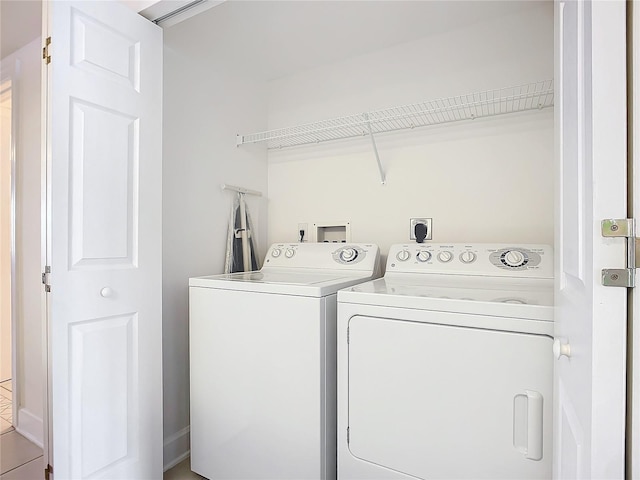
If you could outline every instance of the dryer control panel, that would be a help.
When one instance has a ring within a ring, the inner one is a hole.
[[[551,246],[531,244],[455,244],[396,244],[390,248],[386,268],[386,272],[447,274],[510,277],[541,278],[553,279],[553,251]]]
[[[274,268],[299,268],[340,270],[375,271],[379,263],[379,247],[373,244],[339,243],[277,243],[270,247],[265,258],[263,269]]]

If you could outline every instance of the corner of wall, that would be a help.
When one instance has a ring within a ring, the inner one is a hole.
[[[20,408],[18,412],[18,420],[15,426],[16,431],[29,440],[41,448],[43,448],[43,433],[44,431],[43,420],[25,408]]]
[[[165,439],[163,447],[164,453],[164,462],[163,471],[166,471],[189,457],[190,453],[190,426],[188,426]]]

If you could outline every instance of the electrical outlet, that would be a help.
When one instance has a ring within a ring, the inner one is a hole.
[[[432,240],[432,219],[424,217],[422,218],[410,218],[410,240],[416,240],[415,232],[415,228],[416,224],[425,224],[427,228],[427,235],[425,240]]]
[[[309,236],[308,223],[299,223],[298,225],[297,240],[298,242],[302,241],[303,242],[309,242],[310,240]],[[300,232],[304,232],[303,234]]]

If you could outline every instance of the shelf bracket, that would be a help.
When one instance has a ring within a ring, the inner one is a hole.
[[[381,180],[381,185],[385,185],[386,182],[385,173],[382,166],[379,155],[374,136],[372,130],[370,121],[368,113],[364,113],[363,116],[365,120],[368,129],[377,163]]]

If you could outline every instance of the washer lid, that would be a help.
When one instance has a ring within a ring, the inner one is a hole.
[[[261,271],[254,271],[252,272],[242,272],[204,277],[198,277],[201,279],[206,279],[236,282],[255,282],[269,284],[304,285],[313,285],[330,281],[339,281],[343,278],[352,278],[343,274],[336,274],[312,272],[271,271],[267,272]]]
[[[388,274],[383,278],[360,284],[339,292],[338,301],[344,303],[352,303],[405,308],[528,318],[549,321],[553,321],[553,281],[546,280],[464,277],[440,275]]]
[[[373,275],[369,273],[359,272],[332,271],[326,270],[321,272],[313,270],[293,269],[272,269],[265,271],[243,272],[210,276],[190,278],[188,286],[199,287],[281,294],[318,297],[331,294],[342,288],[348,287],[371,279]]]

